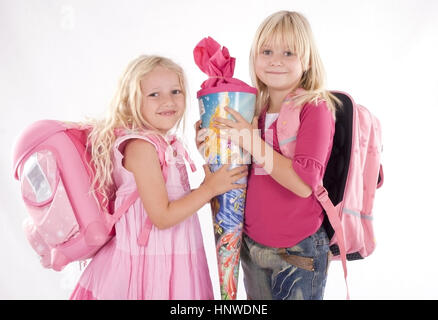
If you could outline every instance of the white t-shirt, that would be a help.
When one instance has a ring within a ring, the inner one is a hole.
[[[265,131],[269,128],[274,121],[278,118],[279,114],[280,113],[266,113],[265,124]]]

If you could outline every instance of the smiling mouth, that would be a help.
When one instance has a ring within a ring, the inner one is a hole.
[[[159,115],[164,116],[172,116],[176,114],[176,111],[166,111],[158,113]]]
[[[267,74],[285,74],[288,72],[273,71],[266,71]]]

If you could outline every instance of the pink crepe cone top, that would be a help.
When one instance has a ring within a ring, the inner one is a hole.
[[[236,78],[233,78],[233,76],[236,58],[230,56],[228,49],[224,45],[223,47],[211,37],[208,37],[201,40],[195,47],[193,52],[195,62],[202,71],[210,77],[201,84],[201,89],[197,93],[197,97],[213,93],[222,92],[245,92],[257,94],[257,89]]]

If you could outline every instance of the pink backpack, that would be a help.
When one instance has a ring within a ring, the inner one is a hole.
[[[383,183],[383,171],[380,162],[380,157],[382,148],[380,123],[365,107],[355,103],[353,99],[347,94],[342,92],[332,92],[343,104],[342,108],[338,109],[336,115],[336,124],[331,154],[322,183],[315,192],[315,196],[321,204],[326,213],[324,223],[330,242],[330,248],[334,259],[342,260],[345,281],[347,277],[346,261],[362,259],[370,255],[375,249],[375,239],[373,229],[373,216],[372,211],[375,192]],[[300,117],[301,107],[295,107],[292,100],[288,98],[284,101],[288,104],[281,109],[277,123],[277,131],[280,148],[284,155],[293,158],[295,151],[296,138],[300,124]]]
[[[373,228],[373,205],[376,189],[383,185],[383,172],[380,158],[382,149],[381,128],[378,119],[374,116],[364,107],[355,103],[351,96],[342,92],[332,92],[336,97],[341,100],[343,104],[342,108],[337,111],[335,133],[333,140],[333,147],[323,180],[323,186],[319,187],[315,194],[327,214],[324,225],[330,239],[330,248],[334,259],[342,260],[345,280],[347,276],[346,260],[353,260],[362,259],[368,256],[374,251],[376,244]]]
[[[90,161],[91,157],[86,148],[86,144],[89,128],[82,128],[75,124],[52,120],[42,120],[34,123],[27,128],[17,140],[13,155],[15,178],[20,181],[22,197],[30,217],[24,221],[23,227],[28,240],[33,248],[41,258],[41,262],[44,267],[59,271],[70,262],[84,260],[92,257],[114,234],[113,225],[140,196],[135,191],[123,205],[112,215],[107,213],[103,210],[102,201],[99,197],[95,198],[91,192],[91,184],[94,175]],[[138,242],[144,245],[148,242],[148,236],[152,225],[149,218]],[[111,200],[106,212],[112,212],[113,201]]]

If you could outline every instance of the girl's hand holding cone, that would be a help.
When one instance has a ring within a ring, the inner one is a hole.
[[[258,129],[258,117],[256,116],[253,118],[252,123],[247,122],[240,113],[228,107],[225,107],[225,110],[232,115],[235,119],[235,121],[229,119],[221,118],[214,118],[213,120],[215,124],[213,126],[219,129],[222,129],[220,137],[225,139],[229,138],[231,141],[250,153],[252,153],[252,146],[255,141],[255,137],[259,137],[257,129]]]

